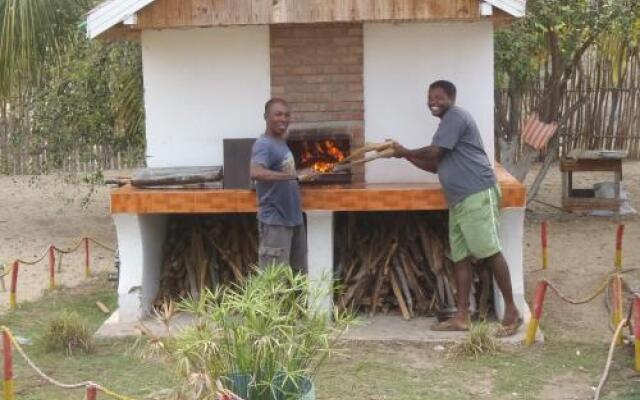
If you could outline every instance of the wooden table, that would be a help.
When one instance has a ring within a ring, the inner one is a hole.
[[[604,153],[600,151],[585,151],[575,150],[568,155],[560,160],[560,168],[562,175],[562,205],[565,210],[575,212],[582,212],[594,210],[607,210],[618,211],[621,203],[620,192],[620,184],[622,180],[622,159],[626,157],[626,153],[622,152],[610,153]],[[596,198],[594,189],[577,189],[573,188],[573,172],[610,172],[614,174],[615,190],[615,198],[611,199],[605,198]]]

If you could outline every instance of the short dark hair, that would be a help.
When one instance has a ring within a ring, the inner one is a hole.
[[[429,86],[429,90],[436,89],[434,88],[439,88],[443,90],[452,100],[455,100],[456,98],[457,91],[456,87],[452,82],[444,80],[439,80],[434,82]]]
[[[274,97],[274,98],[269,99],[265,104],[265,110],[264,108],[265,117],[269,112],[271,107],[275,104],[282,104],[288,107],[289,107],[289,105],[287,101],[281,98]]]

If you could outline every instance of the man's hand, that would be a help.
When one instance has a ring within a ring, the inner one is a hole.
[[[393,149],[393,153],[394,151],[393,157],[398,158],[404,158],[408,156],[410,152],[409,151],[409,150],[396,141],[394,140],[389,140],[393,143],[392,144],[390,148]]]
[[[314,180],[318,178],[319,177],[319,173],[315,170],[312,168],[306,168],[297,171],[298,180],[301,182],[309,182]]]

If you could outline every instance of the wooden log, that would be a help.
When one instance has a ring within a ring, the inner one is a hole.
[[[391,285],[392,289],[401,311],[404,319],[407,320],[411,320],[411,315],[403,298],[400,287],[399,287],[395,273],[392,272],[390,275]]]
[[[396,258],[396,263],[394,267],[394,270],[399,282],[400,288],[404,296],[408,310],[410,316],[413,317],[414,313],[414,308],[413,299],[403,272],[401,268],[398,264]]]

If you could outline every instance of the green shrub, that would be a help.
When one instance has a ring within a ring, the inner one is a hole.
[[[196,323],[178,333],[176,337],[165,341],[165,347],[184,382],[193,381],[194,377],[206,377],[205,381],[212,382],[219,380],[230,388],[232,380],[245,379],[249,384],[250,397],[255,400],[280,398],[283,388],[294,388],[301,382],[313,378],[318,368],[335,349],[335,345],[340,335],[352,319],[352,315],[336,313],[330,315],[320,312],[309,305],[326,292],[313,286],[306,276],[296,274],[287,266],[276,266],[258,272],[242,284],[225,290],[207,291],[201,294],[199,298],[183,301],[179,306],[180,310],[192,313],[196,318]],[[199,384],[199,398],[214,398],[209,385]],[[191,391],[195,388],[185,387]]]
[[[92,347],[92,336],[88,328],[85,320],[80,317],[77,313],[64,311],[55,315],[51,320],[47,322],[43,338],[45,346],[48,351],[64,351],[69,357],[78,352],[85,353],[91,352]]]

